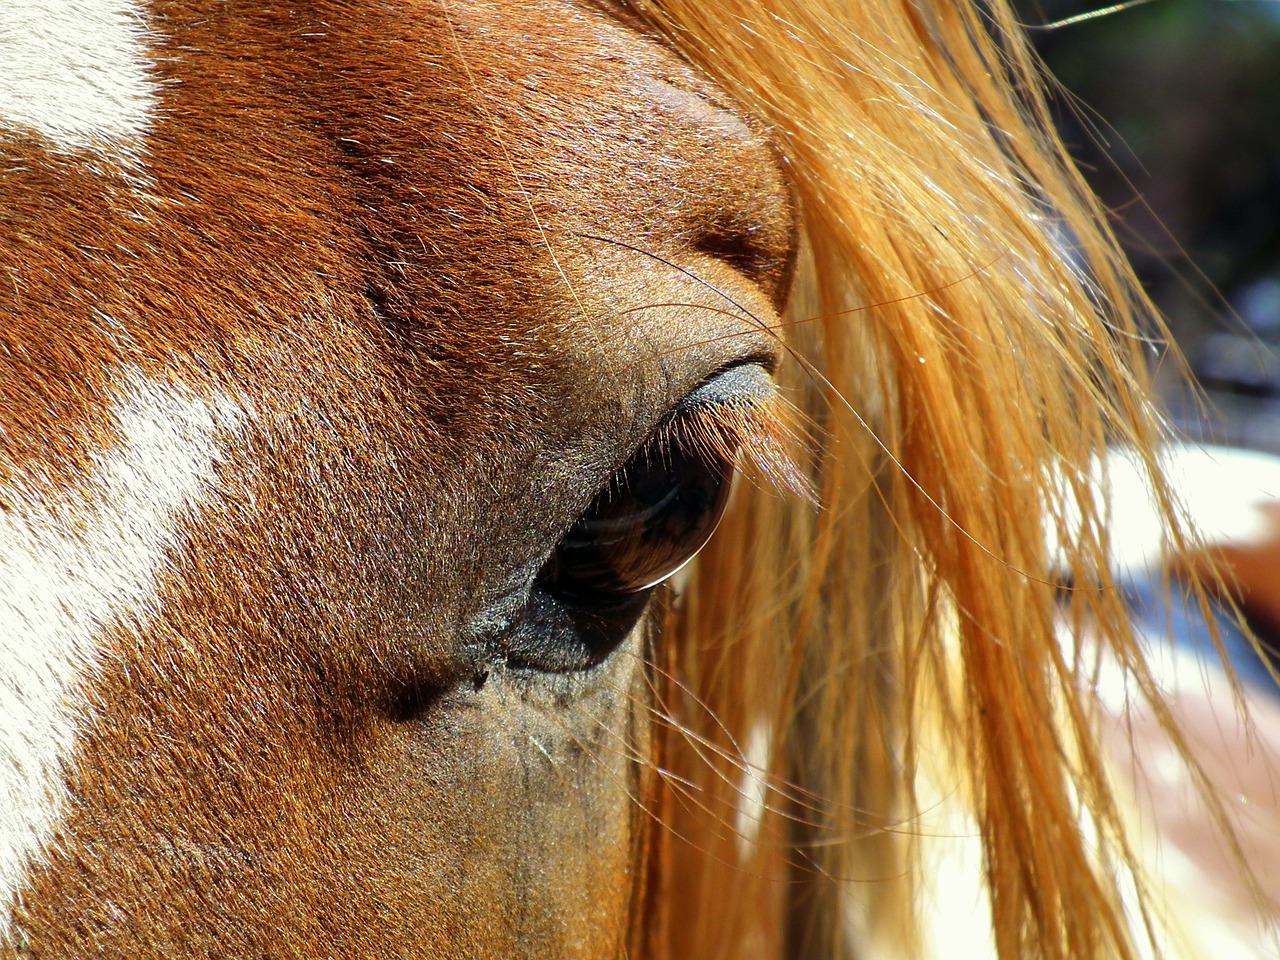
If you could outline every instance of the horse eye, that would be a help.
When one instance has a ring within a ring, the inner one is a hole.
[[[562,539],[538,578],[548,591],[577,602],[600,603],[623,599],[657,585],[682,568],[710,539],[724,511],[732,485],[734,462],[728,451],[698,440],[691,418],[678,415],[659,437],[646,444],[619,470]]]

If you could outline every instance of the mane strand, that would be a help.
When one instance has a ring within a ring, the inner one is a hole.
[[[689,737],[709,738],[730,755],[765,729],[762,773],[770,799],[747,840],[708,821],[739,816],[749,790],[673,742],[677,768],[711,798],[702,814],[676,815],[679,835],[706,841],[675,844],[670,956],[925,957],[949,948],[936,894],[915,878],[940,875],[942,860],[970,857],[989,912],[993,952],[1004,958],[1132,958],[1177,947],[1177,925],[1148,883],[1099,746],[1099,710],[1089,682],[1100,656],[1119,663],[1185,757],[1189,751],[1149,672],[1111,576],[1105,518],[1095,501],[1094,465],[1110,445],[1132,450],[1176,544],[1188,542],[1155,458],[1165,430],[1149,402],[1148,362],[1164,331],[1049,123],[1040,68],[1009,10],[1001,4],[815,0],[659,0],[644,10],[685,53],[773,125],[797,182],[808,244],[784,335],[798,358],[791,386],[828,443],[808,464],[825,513],[763,495],[751,496],[706,553],[680,620],[682,669],[706,709],[679,716]],[[1055,570],[1076,586],[1062,614]],[[797,812],[796,793],[821,799],[816,811]],[[1224,808],[1209,795],[1211,817],[1226,831]]]

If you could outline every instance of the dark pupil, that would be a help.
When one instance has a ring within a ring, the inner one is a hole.
[[[697,553],[713,533],[727,502],[733,471],[733,464],[688,442],[677,427],[661,445],[651,443],[618,472],[561,542],[549,565],[548,578],[558,591],[585,599],[600,599],[642,591],[669,577]]]

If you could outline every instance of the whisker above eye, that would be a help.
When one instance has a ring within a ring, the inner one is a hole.
[[[752,320],[761,324],[760,329],[773,332],[866,312],[926,298],[972,280],[990,270],[1002,257],[997,257],[970,272],[946,283],[906,295],[865,304],[843,310],[783,320],[769,324],[763,323],[752,315]],[[696,309],[732,317],[738,316],[732,311],[707,305],[689,302],[673,301],[651,303],[620,311],[619,317],[654,309]],[[738,333],[729,333],[697,341],[653,355],[652,359],[658,359],[692,348],[731,340],[742,335]]]
[[[671,260],[653,252],[621,240],[576,231],[573,235],[583,239],[591,240],[616,246],[642,255],[671,268],[680,274],[694,281],[717,295],[732,305],[762,330],[769,330],[769,326],[753,312],[728,293],[687,268]]]

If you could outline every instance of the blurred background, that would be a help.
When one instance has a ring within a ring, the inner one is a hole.
[[[1110,8],[1106,0],[1019,0],[1017,8],[1040,52],[1063,88],[1054,106],[1066,145],[1113,215],[1113,226],[1218,413],[1207,415],[1172,376],[1161,377],[1166,397],[1182,430],[1195,438],[1280,452],[1280,0],[1152,0],[1084,19],[1080,16]]]

